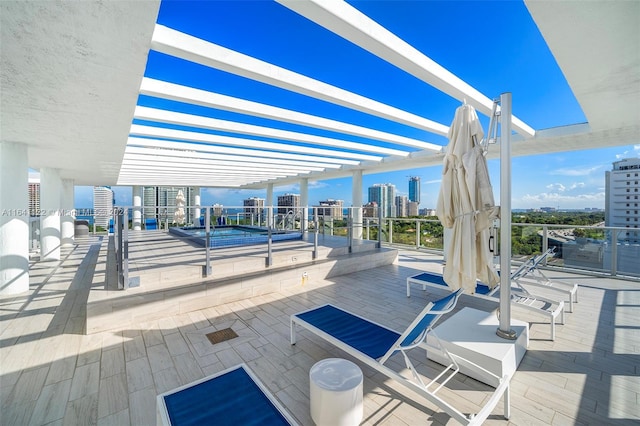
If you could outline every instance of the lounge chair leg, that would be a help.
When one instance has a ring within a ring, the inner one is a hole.
[[[507,421],[510,417],[510,386],[507,386],[507,387],[504,393],[504,416]]]

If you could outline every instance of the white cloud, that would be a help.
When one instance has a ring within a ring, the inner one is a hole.
[[[597,166],[589,166],[566,168],[557,169],[550,172],[551,175],[572,176],[587,176],[598,171],[604,167],[599,165]]]
[[[546,186],[546,188],[550,190],[554,190],[560,192],[564,192],[566,188],[563,184],[559,183],[554,183]]]
[[[342,186],[341,184],[331,185],[330,186],[327,182],[321,181],[309,181],[308,185],[309,189],[319,189],[328,187],[333,186]]]
[[[585,183],[583,182],[575,182],[577,183],[573,183],[569,188],[569,190],[573,190],[579,188],[583,188],[585,187]]]
[[[617,160],[619,160],[636,156],[640,156],[640,144],[638,144],[632,146],[631,150],[627,150],[620,154],[616,154],[615,156]]]
[[[421,182],[426,185],[435,184],[440,184],[442,181],[442,179],[438,179],[436,180],[432,180]]]
[[[575,195],[568,195],[557,192],[546,192],[548,193],[530,194],[526,194],[519,200],[513,200],[514,207],[519,208],[536,208],[550,206],[571,209],[577,209],[597,207],[604,208],[605,192],[597,192]]]
[[[575,190],[575,189],[579,188],[583,188],[586,186],[584,182],[575,182],[568,186],[568,187],[561,183],[553,183],[546,186],[546,188],[552,191],[562,192]]]

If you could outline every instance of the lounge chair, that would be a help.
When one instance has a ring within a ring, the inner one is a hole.
[[[539,266],[546,258],[554,253],[555,249],[551,248],[545,252],[537,256],[532,257],[525,262],[517,269],[512,273],[511,278],[519,284],[526,287],[530,286],[544,288],[551,291],[561,293],[567,296],[569,300],[569,312],[573,312],[573,304],[578,302],[577,293],[578,285],[573,283],[568,283],[550,280],[540,269]]]
[[[519,306],[531,311],[547,316],[550,322],[550,339],[555,341],[555,323],[564,324],[564,302],[550,299],[540,296],[531,294],[525,288],[520,286],[516,281],[512,281],[511,294],[511,301],[514,306]],[[429,272],[423,272],[423,273],[413,276],[407,278],[407,297],[410,297],[410,284],[417,284],[422,285],[424,291],[427,286],[434,288],[446,289],[450,291],[450,289],[444,280],[442,275]],[[491,289],[483,283],[478,282],[474,296],[494,301],[499,301],[499,285]]]
[[[219,425],[298,425],[291,416],[269,392],[245,363],[236,366],[165,393],[161,394],[157,398],[158,424],[177,426],[214,424]]]
[[[156,230],[158,229],[157,220],[158,219],[152,218],[145,218],[145,230]]]
[[[358,360],[382,373],[425,398],[442,409],[455,420],[462,424],[480,424],[489,416],[504,394],[504,417],[509,418],[509,386],[510,376],[498,377],[474,363],[464,360],[469,365],[495,378],[498,385],[484,407],[476,415],[466,415],[435,394],[454,376],[460,371],[457,359],[462,359],[446,350],[433,330],[435,324],[442,315],[452,311],[462,291],[458,290],[435,302],[429,303],[402,334],[381,325],[328,304],[306,311],[291,315],[291,344],[296,344],[296,326],[301,326],[346,352]],[[427,350],[434,348],[446,355],[449,365],[426,385],[408,357],[407,351],[420,346]],[[406,365],[413,375],[413,380],[409,379],[384,364],[390,357],[399,352],[403,355]],[[428,345],[426,341],[427,335],[434,336],[435,345]]]

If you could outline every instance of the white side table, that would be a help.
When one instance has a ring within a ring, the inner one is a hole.
[[[363,417],[363,375],[361,369],[351,361],[337,358],[328,358],[315,363],[310,371],[310,405],[311,417],[317,426],[352,426],[359,425]]]

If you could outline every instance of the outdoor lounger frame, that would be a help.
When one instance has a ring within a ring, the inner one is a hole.
[[[430,302],[402,334],[384,326],[336,307],[329,304],[291,315],[291,344],[296,344],[296,326],[300,326],[322,338],[358,360],[420,395],[441,409],[458,422],[465,425],[479,425],[487,418],[504,394],[504,417],[508,419],[510,414],[509,395],[509,387],[510,375],[499,377],[474,363],[448,352],[440,342],[433,330],[433,326],[442,315],[452,311],[461,293],[461,289],[435,302]],[[484,373],[496,378],[498,385],[487,402],[477,414],[466,415],[435,394],[454,376],[460,371],[456,358],[463,360]],[[434,348],[440,350],[448,359],[450,363],[426,386],[405,352],[419,346],[427,350]],[[384,364],[396,352],[402,353],[407,367],[413,375],[413,380],[407,378]],[[432,334],[437,345],[428,345],[425,340],[428,334]]]
[[[550,248],[545,252],[537,256],[531,257],[512,273],[511,279],[515,281],[521,286],[531,286],[543,288],[564,294],[569,298],[569,312],[573,312],[573,304],[577,303],[578,299],[577,295],[578,285],[573,283],[568,283],[550,280],[540,269],[539,266],[548,256],[554,254],[555,248]]]
[[[157,396],[157,404],[158,424],[165,426],[195,425],[220,423],[250,425],[261,426],[265,424],[274,425],[299,425],[296,421],[269,391],[245,363],[241,363],[225,370],[161,394]]]
[[[550,324],[550,339],[555,341],[555,323],[564,324],[564,302],[550,299],[532,294],[515,281],[512,282],[516,285],[511,287],[511,301],[514,306],[519,306],[525,309],[548,316]],[[429,272],[424,272],[417,275],[413,276],[407,278],[407,297],[410,297],[410,284],[421,284],[424,291],[427,286],[434,288],[445,289],[450,290],[442,275]],[[498,300],[499,295],[499,285],[491,289],[483,283],[478,282],[476,286],[476,291],[472,296],[494,301]]]

